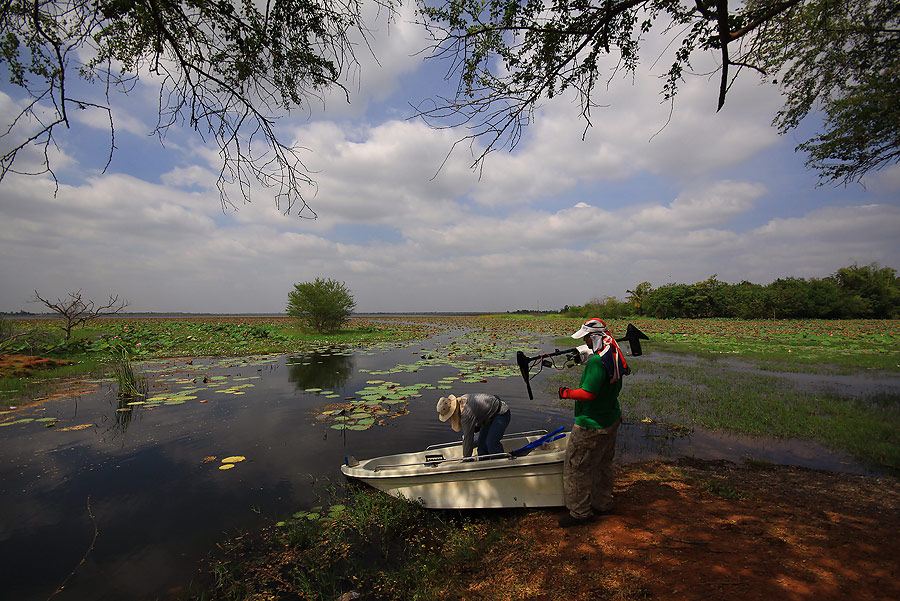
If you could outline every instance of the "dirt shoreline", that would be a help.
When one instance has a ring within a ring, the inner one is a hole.
[[[498,600],[543,600],[650,599],[682,600],[733,599],[744,601],[900,600],[900,480],[820,471],[788,466],[740,466],[729,462],[682,459],[675,462],[647,461],[619,467],[616,486],[617,512],[589,524],[564,530],[557,527],[556,519],[561,512],[537,511],[526,513],[507,528],[503,541],[481,563],[485,568],[462,575],[456,591],[465,599]]]

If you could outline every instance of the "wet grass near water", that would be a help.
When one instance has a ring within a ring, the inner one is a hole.
[[[123,354],[134,360],[181,357],[236,357],[259,354],[280,354],[301,352],[322,345],[369,345],[387,341],[407,340],[422,337],[422,327],[401,321],[387,322],[365,319],[353,319],[346,329],[328,334],[313,333],[300,327],[295,320],[287,318],[230,318],[205,317],[177,319],[96,319],[88,327],[76,330],[72,341],[65,343],[59,333],[58,319],[17,320],[13,325],[19,331],[32,332],[33,336],[20,338],[15,347],[4,349],[0,356],[38,356],[58,361],[58,365],[34,365],[24,370],[13,370],[12,360],[0,361],[0,405],[15,405],[25,400],[47,394],[55,382],[69,378],[115,376]],[[29,340],[40,340],[39,344],[33,346]]]
[[[788,379],[774,375],[752,373],[713,361],[699,359],[693,364],[683,361],[642,361],[634,359],[635,373],[627,378],[620,397],[624,420],[677,424],[683,428],[699,427],[754,436],[804,439],[818,442],[831,449],[847,452],[863,462],[881,469],[900,473],[900,391],[845,396],[834,392],[816,392],[800,389]],[[577,386],[580,368],[554,375],[551,381],[553,386]],[[863,376],[860,376],[860,390],[864,389]]]
[[[398,599],[421,600],[462,598],[457,577],[461,569],[479,564],[479,558],[500,540],[504,523],[511,523],[511,517],[467,512],[437,512],[381,493],[360,485],[351,484],[340,492],[334,489],[322,506],[296,513],[260,531],[231,539],[221,547],[221,552],[210,558],[202,580],[194,590],[181,598],[195,601],[266,599],[350,600],[362,592],[366,600],[391,601]]]

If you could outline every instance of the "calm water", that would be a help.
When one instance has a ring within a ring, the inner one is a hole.
[[[536,399],[530,402],[514,362],[515,350],[535,344],[525,332],[520,340],[487,340],[480,332],[455,332],[422,342],[361,349],[320,350],[306,355],[247,358],[240,360],[180,360],[143,365],[155,406],[119,406],[111,382],[89,383],[84,391],[4,415],[0,436],[0,585],[4,600],[47,600],[72,573],[58,601],[161,599],[189,583],[200,561],[220,541],[317,504],[317,495],[329,481],[342,482],[339,467],[347,454],[361,458],[411,450],[456,438],[447,425],[437,421],[434,406],[439,395],[490,392],[507,399],[514,413],[509,432],[571,426],[571,410],[559,405],[541,375],[532,382]],[[657,425],[624,424],[619,437],[618,462],[685,455],[738,460],[746,454],[773,461],[827,469],[865,472],[848,458],[828,452],[818,446],[698,432],[684,438],[672,437]],[[417,389],[417,395],[404,401],[370,400],[375,424],[368,429],[338,429],[329,405],[370,393],[384,382]],[[247,458],[224,471],[222,460],[232,455]]]

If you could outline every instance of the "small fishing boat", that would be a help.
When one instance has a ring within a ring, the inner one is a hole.
[[[360,461],[348,456],[340,471],[349,478],[356,479],[393,496],[420,501],[425,507],[439,509],[505,508],[522,507],[552,507],[564,505],[563,490],[563,463],[568,437],[562,427],[552,432],[536,431],[509,434],[501,439],[505,452],[482,457],[463,458],[461,442],[429,446],[423,451],[397,454]]]

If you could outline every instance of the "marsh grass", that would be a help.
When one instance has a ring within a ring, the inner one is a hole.
[[[192,356],[243,356],[257,354],[294,353],[323,344],[347,344],[360,345],[422,337],[422,327],[406,323],[382,324],[363,319],[352,320],[350,328],[328,335],[320,335],[296,327],[295,321],[285,318],[212,318],[160,319],[97,319],[90,326],[73,331],[73,340],[64,345],[53,321],[45,319],[21,320],[14,325],[30,332],[29,345],[7,351],[66,360],[71,364],[24,375],[6,376],[0,371],[0,408],[21,404],[45,395],[66,379],[82,377],[101,377],[111,370],[119,385],[119,389],[130,395],[141,391],[138,382],[121,361],[121,352],[126,351],[132,359],[162,358]]]
[[[627,378],[620,397],[624,419],[637,421],[648,418],[655,422],[674,423],[748,435],[814,440],[832,449],[847,452],[863,462],[900,473],[900,395],[884,393],[860,398],[843,396],[833,393],[817,393],[796,389],[788,379],[731,368],[724,362],[700,362],[693,364],[680,361],[647,361],[635,365],[635,373]],[[577,386],[580,376],[580,368],[553,374],[548,387],[554,390],[559,386]]]
[[[147,395],[148,385],[145,377],[135,370],[132,360],[128,353],[123,349],[119,349],[117,355],[116,361],[113,368],[113,374],[117,384],[117,397],[121,400],[130,400]]]
[[[350,591],[356,591],[365,599],[377,600],[414,599],[418,600],[462,598],[451,591],[456,584],[448,565],[462,571],[478,568],[481,556],[499,539],[498,529],[491,527],[491,521],[503,518],[427,510],[419,505],[391,497],[370,488],[351,484],[340,494],[335,493],[316,511],[300,512],[254,536],[237,537],[224,545],[225,556],[210,562],[211,582],[192,594],[191,599],[223,599],[233,601],[269,598],[296,598],[331,601]]]

